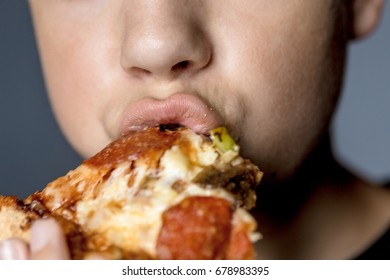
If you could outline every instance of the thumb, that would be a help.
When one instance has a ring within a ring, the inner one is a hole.
[[[31,231],[30,247],[31,259],[46,259],[44,260],[53,259],[69,259],[70,256],[65,237],[63,232],[61,228],[57,222],[52,218],[47,219],[41,219],[36,221],[32,224]]]

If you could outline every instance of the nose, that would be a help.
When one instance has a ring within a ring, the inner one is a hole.
[[[121,57],[121,62],[122,68],[135,77],[140,78],[147,78],[172,80],[182,75],[195,73],[207,66],[211,58],[211,47],[206,35],[197,23],[196,18],[191,12],[189,8],[184,5],[175,5],[168,1],[135,1],[140,3],[136,12],[128,15],[129,18],[122,46]],[[153,5],[144,4],[152,2]]]

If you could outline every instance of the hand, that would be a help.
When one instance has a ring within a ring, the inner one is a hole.
[[[40,260],[59,259],[63,260],[70,259],[70,254],[67,245],[65,237],[60,226],[52,217],[48,219],[41,219],[33,222],[31,229],[30,245],[26,244],[23,240],[16,238],[9,239],[0,243],[0,260],[25,260],[29,259]]]

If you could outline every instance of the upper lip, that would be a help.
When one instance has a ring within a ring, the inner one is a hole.
[[[148,127],[163,124],[175,124],[187,127],[201,134],[207,134],[212,129],[220,125],[221,121],[216,111],[211,107],[202,99],[196,95],[188,93],[176,93],[163,100],[160,100],[152,98],[144,98],[131,105],[125,110],[120,123],[120,130],[121,134],[125,134],[130,131],[139,130]]]

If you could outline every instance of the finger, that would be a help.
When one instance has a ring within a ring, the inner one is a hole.
[[[69,259],[70,256],[65,237],[61,228],[57,222],[51,218],[49,219],[44,219],[38,220],[34,222],[31,228],[31,238],[30,243],[31,259]]]
[[[13,238],[4,241],[0,243],[0,260],[24,260],[28,259],[29,255],[28,248],[27,244],[22,240],[17,238]]]

